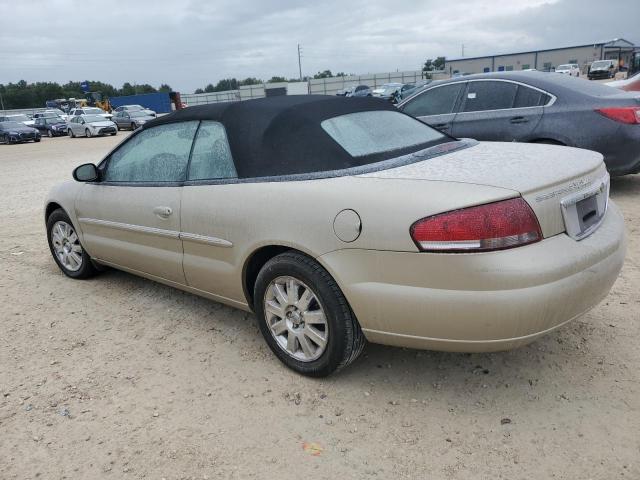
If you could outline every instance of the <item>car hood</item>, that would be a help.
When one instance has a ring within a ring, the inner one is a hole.
[[[113,122],[106,120],[107,121],[89,122],[89,126],[90,125],[94,127],[109,127],[114,125]]]
[[[420,180],[465,183],[502,188],[521,194],[530,205],[538,217],[544,236],[554,235],[565,231],[559,202],[566,196],[588,188],[598,182],[608,178],[602,155],[591,151],[574,148],[540,144],[481,142],[473,146],[404,166],[360,175],[366,178]]]
[[[146,121],[144,122],[150,121],[155,119],[155,117],[148,115],[150,116],[136,117],[130,119],[133,121]]]

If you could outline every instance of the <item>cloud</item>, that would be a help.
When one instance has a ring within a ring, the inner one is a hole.
[[[274,75],[297,77],[297,43],[302,45],[304,75],[326,69],[356,73],[419,69],[426,58],[438,56],[458,57],[463,43],[468,56],[587,43],[620,36],[631,40],[640,14],[640,3],[636,0],[619,0],[606,3],[571,0],[526,0],[507,2],[500,0],[464,0],[446,3],[434,0],[352,1],[234,0],[177,2],[165,0],[110,0],[108,8],[94,7],[93,3],[79,0],[35,0],[28,2],[0,0],[0,83],[19,80],[36,81],[101,80],[119,86],[125,81],[152,84],[169,83],[174,89],[187,92],[226,77],[242,78],[252,76],[267,79]]]

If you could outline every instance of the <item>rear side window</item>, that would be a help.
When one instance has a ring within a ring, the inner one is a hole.
[[[230,178],[237,178],[237,173],[231,154],[225,130],[222,124],[212,121],[202,121],[197,133],[191,156],[188,178],[190,180],[196,180]]]
[[[532,107],[545,105],[551,99],[548,95],[542,92],[522,85],[518,85],[514,104],[514,108]]]
[[[322,129],[353,157],[359,157],[406,149],[422,145],[426,148],[430,143],[439,141],[445,138],[440,132],[409,116],[398,112],[390,111],[370,111],[347,114],[335,117],[321,122]]]
[[[403,107],[404,112],[417,117],[433,115],[440,115],[453,113],[457,98],[465,84],[462,82],[452,84],[433,88],[428,90],[423,93],[416,96]]]
[[[111,155],[108,161],[104,179],[108,182],[180,182],[185,180],[189,155],[198,124],[198,120],[162,125],[144,130],[134,136]]]
[[[462,111],[467,112],[472,112],[492,110],[508,109],[513,107],[518,85],[510,82],[484,81],[478,81],[476,82],[469,82]]]

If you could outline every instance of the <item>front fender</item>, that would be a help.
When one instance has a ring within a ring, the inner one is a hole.
[[[66,213],[69,217],[80,239],[81,243],[83,242],[83,234],[76,215],[75,202],[78,195],[83,184],[72,180],[61,183],[53,187],[49,192],[45,199],[44,216],[44,220],[46,225],[47,218],[52,209],[55,205],[59,205]]]

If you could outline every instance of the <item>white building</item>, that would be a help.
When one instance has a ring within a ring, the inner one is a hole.
[[[560,64],[577,63],[580,67],[581,71],[586,73],[587,67],[594,61],[604,59],[615,59],[621,61],[623,65],[628,67],[633,71],[640,70],[640,48],[625,39],[620,38],[611,41],[591,44],[560,48],[477,57],[466,57],[455,59],[447,59],[445,65],[445,71],[451,75],[458,73],[476,73],[533,69],[547,71],[554,69]]]

